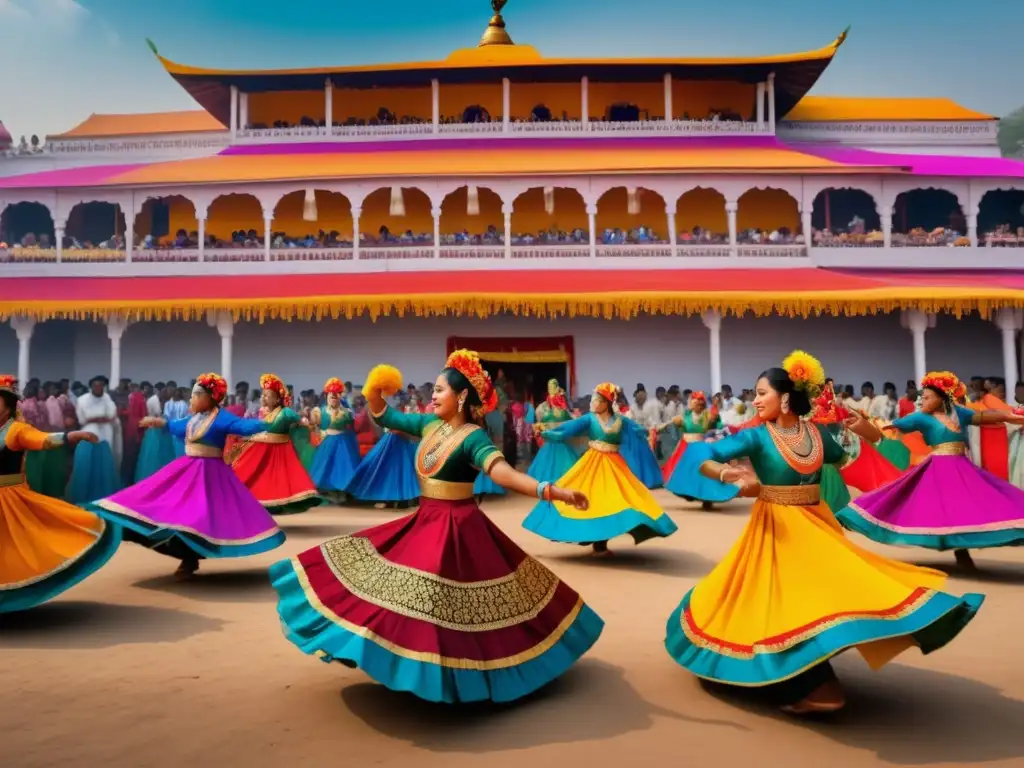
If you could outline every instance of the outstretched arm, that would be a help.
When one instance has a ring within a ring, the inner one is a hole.
[[[504,488],[514,491],[523,495],[553,501],[559,501],[585,511],[589,505],[589,501],[582,492],[560,488],[552,484],[546,485],[546,490],[541,488],[542,484],[531,477],[513,468],[503,459],[495,461],[489,472],[490,478],[496,483]]]
[[[976,426],[1002,423],[1018,425],[1024,425],[1024,415],[1018,414],[1009,411],[985,410],[972,413],[971,424]]]
[[[547,430],[543,433],[544,439],[554,442],[562,442],[583,435],[589,429],[591,415],[589,413],[579,417],[563,423],[557,427]]]

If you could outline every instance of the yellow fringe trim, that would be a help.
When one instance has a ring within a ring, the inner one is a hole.
[[[101,320],[117,315],[139,321],[204,319],[209,311],[229,311],[236,321],[351,319],[363,315],[375,320],[383,316],[469,316],[484,318],[506,313],[525,317],[594,317],[608,319],[631,319],[643,314],[690,315],[712,310],[739,316],[749,313],[758,316],[811,317],[825,315],[863,316],[913,309],[931,313],[943,312],[959,316],[976,311],[986,318],[1000,308],[1024,308],[1024,290],[938,287],[890,287],[866,290],[750,292],[716,291],[562,293],[539,294],[465,293],[417,295],[404,294],[363,296],[312,296],[297,298],[189,299],[101,301],[0,301],[0,320],[22,315],[41,321],[56,319]]]

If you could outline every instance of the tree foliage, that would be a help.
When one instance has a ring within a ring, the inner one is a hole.
[[[1024,106],[1002,118],[999,125],[998,142],[1003,156],[1024,157]]]

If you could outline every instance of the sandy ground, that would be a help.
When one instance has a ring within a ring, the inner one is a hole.
[[[180,585],[169,577],[174,562],[127,543],[106,568],[59,600],[28,613],[0,618],[0,767],[80,766],[114,768],[386,766],[480,766],[558,766],[699,765],[732,766],[1024,765],[1024,662],[1021,658],[1024,596],[1024,552],[1013,550],[975,556],[985,575],[951,580],[950,591],[984,591],[989,599],[974,623],[950,646],[927,658],[911,651],[878,673],[871,673],[855,654],[836,663],[849,694],[849,709],[829,722],[802,722],[708,691],[669,658],[662,646],[667,617],[687,589],[725,553],[747,519],[744,501],[709,514],[667,495],[660,495],[681,529],[674,537],[635,548],[625,540],[613,543],[619,555],[610,561],[588,558],[577,548],[542,541],[519,526],[531,503],[524,498],[487,502],[484,509],[517,541],[579,590],[606,621],[606,631],[591,653],[561,679],[530,699],[505,707],[432,706],[376,685],[362,673],[304,656],[282,638],[266,573],[269,563],[329,539],[391,518],[399,513],[369,509],[325,508],[282,521],[289,537],[285,547],[262,557],[204,564],[202,579]],[[953,555],[890,548],[888,554],[922,564],[948,566]]]

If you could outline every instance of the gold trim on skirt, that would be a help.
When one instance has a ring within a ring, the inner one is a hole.
[[[282,434],[265,432],[263,433],[259,433],[248,438],[248,441],[254,443],[279,444],[283,444],[290,441],[290,436],[287,434]]]
[[[820,494],[820,485],[815,484],[811,485],[779,486],[761,485],[758,498],[768,503],[791,506],[810,506],[819,504],[821,499]]]
[[[192,443],[187,443],[185,447],[185,455],[190,457],[211,458],[221,458],[223,455],[223,450],[213,446],[194,442]]]
[[[591,440],[588,444],[589,448],[602,453],[619,453],[620,447],[614,444],[597,440]]]
[[[963,456],[967,454],[968,450],[966,443],[958,442],[946,442],[938,444],[932,448],[931,455],[942,456]]]
[[[24,484],[27,480],[23,474],[14,474],[12,475],[4,475],[0,476],[0,488],[12,487]]]
[[[453,482],[430,478],[419,477],[421,497],[445,501],[459,501],[474,498],[474,483]]]
[[[704,437],[702,433],[682,433],[682,441],[688,444],[703,442]]]

